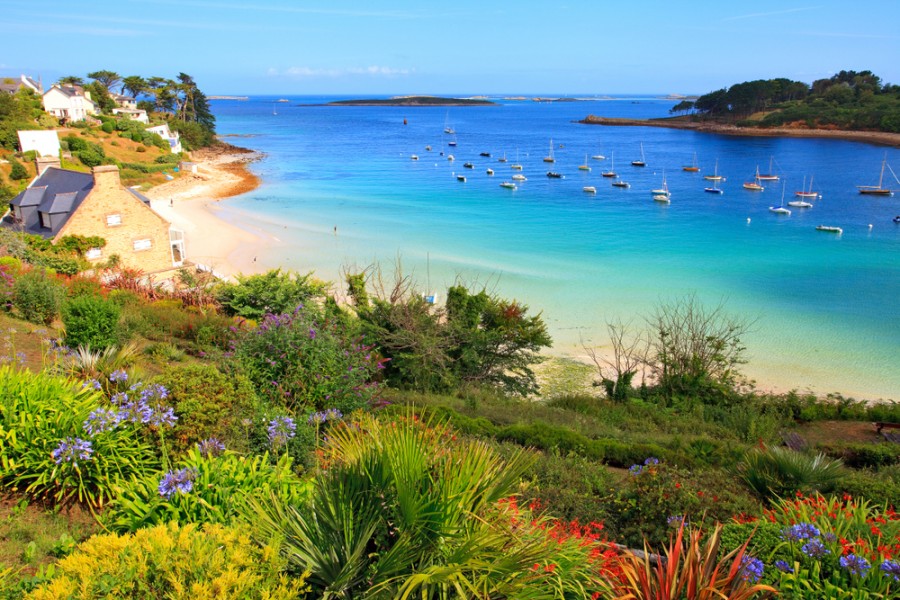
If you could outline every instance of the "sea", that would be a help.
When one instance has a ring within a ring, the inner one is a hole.
[[[489,98],[496,105],[443,107],[325,106],[347,97],[263,96],[210,102],[224,140],[265,153],[251,168],[263,179],[259,189],[222,202],[221,216],[240,227],[264,231],[279,240],[256,259],[261,266],[314,273],[342,290],[344,274],[368,268],[386,289],[399,277],[409,277],[417,293],[444,298],[448,286],[460,283],[516,300],[542,315],[554,340],[553,354],[583,357],[586,348],[609,352],[608,323],[621,322],[639,332],[658,308],[693,297],[711,310],[717,307],[748,324],[743,372],[763,390],[837,393],[866,400],[900,399],[900,228],[900,197],[861,196],[855,186],[878,184],[883,161],[900,172],[900,150],[858,142],[824,139],[729,136],[653,127],[583,125],[577,122],[589,115],[632,118],[665,117],[678,100],[655,97],[585,97],[543,102],[517,96]],[[790,216],[770,212],[812,182],[813,208],[791,208]],[[780,175],[759,193],[741,188],[758,170]],[[724,177],[721,196],[703,191],[714,184],[702,177],[715,171]],[[650,193],[665,182],[671,193],[671,204],[655,203]],[[499,184],[512,181],[512,164],[521,164],[524,177],[513,191]],[[600,173],[614,169],[631,187],[616,188]],[[883,185],[900,189],[889,168]],[[843,234],[817,231],[819,225],[841,227]],[[695,156],[701,172],[684,172]],[[560,180],[546,177],[550,169],[564,175]],[[643,154],[646,167],[631,166]],[[542,162],[552,152],[555,164]]]

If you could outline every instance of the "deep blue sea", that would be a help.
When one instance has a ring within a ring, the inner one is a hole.
[[[731,137],[660,128],[589,126],[576,123],[587,115],[640,118],[665,116],[676,101],[646,97],[549,102],[494,99],[497,107],[315,107],[336,97],[287,97],[288,103],[275,103],[276,97],[252,97],[247,100],[212,100],[218,131],[233,143],[266,153],[252,168],[264,181],[256,191],[225,201],[224,217],[236,223],[265,229],[281,240],[258,260],[262,266],[315,272],[322,279],[338,282],[343,273],[378,263],[390,280],[398,261],[423,291],[443,292],[456,281],[484,287],[543,312],[560,354],[583,354],[583,346],[604,347],[607,321],[622,319],[639,327],[656,306],[691,294],[755,323],[745,339],[748,350],[744,372],[768,388],[839,392],[869,399],[900,397],[900,226],[891,221],[900,211],[900,196],[887,198],[858,195],[855,185],[877,184],[883,159],[900,172],[900,151],[861,143],[818,139]],[[813,189],[821,194],[810,209],[793,208],[790,217],[770,213],[769,206],[792,200],[806,178],[814,177]],[[783,180],[764,182],[765,192],[744,191],[742,184],[771,163]],[[717,160],[724,195],[707,194],[702,175],[712,172]],[[527,179],[514,191],[501,188],[517,158]],[[650,190],[659,187],[665,175],[672,196],[669,206],[652,201]],[[616,170],[632,187],[616,189],[600,173],[609,169],[614,156]],[[546,178],[551,138],[560,180]],[[843,227],[842,236],[815,230],[820,224]],[[682,172],[696,152],[701,173]],[[629,163],[640,157],[642,144],[647,166],[639,169]],[[900,188],[888,170],[884,186]],[[587,184],[598,188],[593,196],[582,191]],[[592,171],[578,171],[586,159]],[[456,135],[442,133],[448,125]]]

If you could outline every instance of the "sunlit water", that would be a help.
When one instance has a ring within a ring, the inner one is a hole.
[[[273,98],[212,102],[220,133],[249,136],[228,140],[267,153],[253,168],[264,180],[258,190],[224,202],[226,219],[268,230],[283,242],[258,259],[263,266],[315,271],[322,278],[339,282],[342,271],[379,263],[391,270],[398,259],[423,290],[442,292],[456,280],[482,285],[544,313],[559,353],[580,354],[583,345],[604,346],[606,322],[615,319],[642,321],[658,304],[693,293],[710,306],[724,301],[728,311],[756,323],[745,339],[749,362],[743,370],[765,387],[810,389],[821,393],[835,391],[868,398],[900,398],[900,227],[891,221],[900,211],[900,198],[861,197],[853,186],[877,183],[885,148],[835,140],[730,137],[659,128],[586,126],[574,122],[590,114],[627,117],[665,116],[674,102],[647,98],[547,103],[501,100],[499,106],[454,108],[342,107],[307,106],[330,99],[306,97],[276,104]],[[741,189],[757,168],[766,173],[771,157],[786,186],[785,204],[809,175],[822,196],[811,210],[793,208],[791,216],[776,216],[768,207],[781,204],[782,182],[766,182],[762,194]],[[717,159],[725,195],[705,194],[702,174],[712,172]],[[670,206],[654,202],[649,191],[661,185],[664,171],[672,197]],[[511,178],[517,157],[527,179],[514,192],[498,186]],[[599,174],[609,168],[614,153],[616,170],[632,187],[624,191]],[[562,181],[546,178],[550,138]],[[820,223],[844,228],[841,236],[814,230]],[[681,171],[697,153],[701,174]],[[642,144],[648,167],[632,167]],[[900,165],[900,151],[888,149],[888,164]],[[581,191],[586,184],[598,188],[594,196]],[[586,156],[592,172],[578,171]],[[456,136],[442,134],[448,123]],[[456,155],[452,163],[438,152]],[[888,171],[885,183],[896,185]]]

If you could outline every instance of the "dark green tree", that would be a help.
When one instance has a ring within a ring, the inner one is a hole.
[[[107,70],[101,70],[86,74],[87,77],[94,80],[100,84],[109,92],[114,92],[114,87],[119,85],[123,82],[121,76],[117,73]]]
[[[81,86],[85,84],[83,78],[76,76],[71,75],[62,77],[57,82],[62,85],[74,85]]]
[[[149,89],[149,83],[142,77],[133,75],[122,78],[122,89],[133,97],[135,98],[142,93]]]

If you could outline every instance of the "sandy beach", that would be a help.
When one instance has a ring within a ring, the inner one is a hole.
[[[186,173],[177,179],[150,189],[145,195],[151,199],[151,208],[185,233],[186,257],[191,263],[212,268],[218,274],[231,277],[237,274],[250,274],[263,271],[256,263],[256,257],[272,244],[278,243],[277,239],[259,229],[239,227],[221,218],[217,213],[221,210],[218,204],[219,200],[251,191],[260,185],[259,178],[249,170],[248,165],[262,156],[258,153],[226,144],[221,146],[193,152],[192,158],[197,167],[197,173]]]

